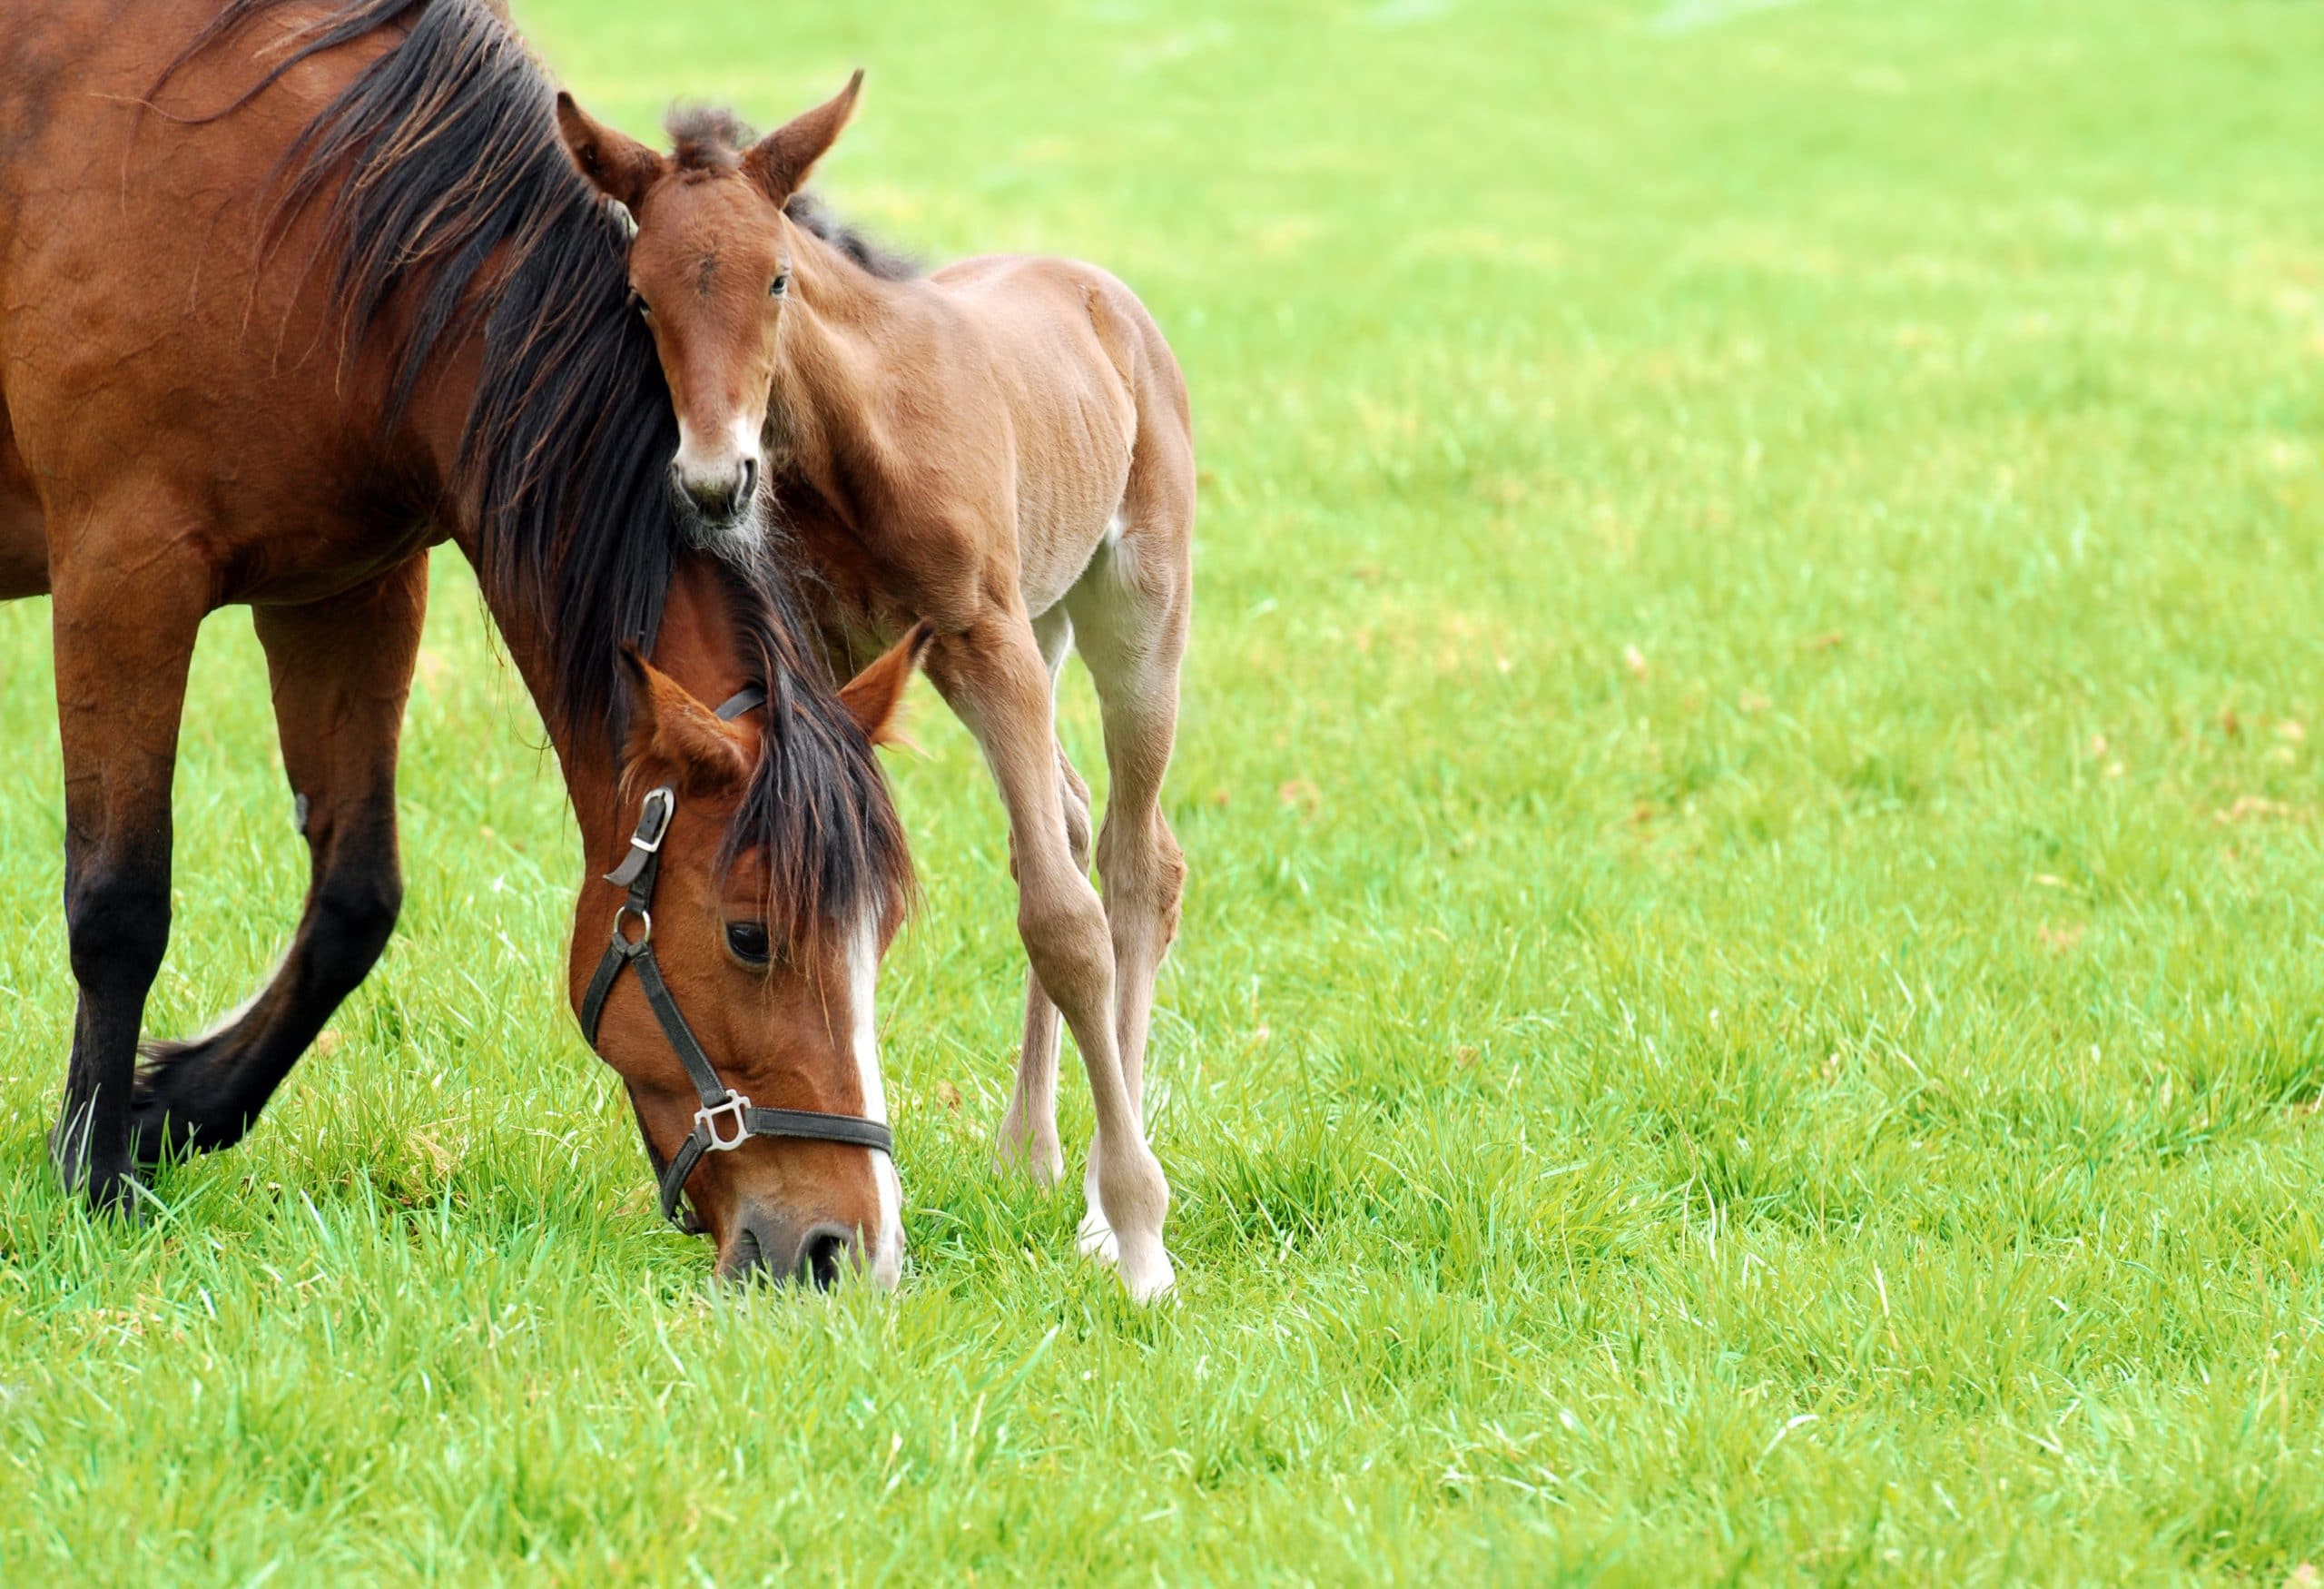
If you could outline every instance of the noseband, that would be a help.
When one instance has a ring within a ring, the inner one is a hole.
[[[868,1118],[804,1110],[757,1108],[749,1098],[725,1087],[688,1026],[661,973],[652,943],[651,902],[657,879],[661,849],[677,804],[674,789],[665,785],[647,792],[626,858],[604,880],[628,892],[614,920],[610,943],[586,992],[580,1014],[585,1036],[594,1048],[605,1002],[625,967],[634,966],[649,1006],[701,1097],[690,1133],[666,1166],[659,1163],[649,1135],[645,1140],[649,1158],[656,1160],[663,1217],[682,1229],[701,1229],[679,1217],[687,1179],[705,1153],[737,1150],[753,1136],[822,1140],[867,1148],[893,1156],[891,1128]],[[765,703],[765,691],[753,687],[740,692],[717,708],[716,716],[729,721]]]

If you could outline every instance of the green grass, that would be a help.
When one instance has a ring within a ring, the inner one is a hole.
[[[1740,4],[981,5],[879,9],[531,0],[521,19],[591,105],[643,132],[675,94],[730,96],[764,122],[872,68],[865,108],[824,177],[847,210],[934,254],[1024,247],[1096,257],[1142,290],[1191,373],[1205,468],[1198,623],[1171,806],[1194,879],[1156,1031],[1157,1145],[1174,1179],[1177,1299],[1140,1313],[1072,1250],[1078,1194],[1049,1200],[986,1168],[1016,1040],[1020,980],[1000,817],[965,736],[921,690],[921,755],[894,765],[929,897],[881,988],[913,1267],[895,1300],[716,1294],[704,1248],[658,1229],[629,1120],[563,1008],[557,973],[577,854],[534,718],[490,650],[466,570],[444,559],[403,780],[411,902],[386,960],[246,1147],[167,1175],[153,1229],[94,1228],[61,1196],[44,1159],[73,1006],[57,905],[61,820],[43,603],[0,618],[0,1574],[165,1582],[950,1580],[2211,1579],[2274,1584],[2324,1551],[2324,7],[2280,0]],[[285,938],[303,881],[247,619],[225,613],[199,661],[179,787],[178,933],[148,1022],[181,1032],[249,992]],[[1069,680],[1068,737],[1094,774],[1094,715]]]

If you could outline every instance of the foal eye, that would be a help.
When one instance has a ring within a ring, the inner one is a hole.
[[[737,922],[727,923],[725,929],[726,942],[731,952],[739,959],[753,965],[763,966],[770,962],[771,948],[767,929],[763,923]]]
[[[768,291],[770,297],[781,297],[786,292],[790,278],[787,271],[775,276]]]

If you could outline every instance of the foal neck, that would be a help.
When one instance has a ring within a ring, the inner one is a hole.
[[[792,259],[790,297],[784,308],[769,410],[779,448],[791,468],[821,483],[839,459],[853,451],[843,444],[876,406],[881,387],[891,375],[896,331],[916,303],[923,283],[875,277],[811,230],[785,220]]]

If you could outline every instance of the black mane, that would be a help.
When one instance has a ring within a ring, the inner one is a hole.
[[[306,205],[324,203],[326,249],[337,250],[332,285],[352,342],[389,335],[394,374],[384,429],[394,429],[432,361],[481,334],[481,375],[461,439],[458,497],[475,518],[478,573],[501,620],[537,623],[552,664],[546,708],[567,735],[615,753],[622,732],[621,644],[652,645],[682,546],[665,477],[677,428],[651,336],[627,301],[627,225],[575,172],[555,130],[551,82],[489,0],[340,0],[221,115],[231,113],[301,61],[389,26],[402,34],[317,114],[283,156],[273,238]],[[784,710],[766,712],[766,750],[724,840],[724,858],[765,852],[778,925],[801,937],[896,903],[911,880],[901,832],[872,749],[797,637],[805,632],[789,570],[772,564],[726,575],[743,663]],[[166,75],[288,0],[228,0]]]

